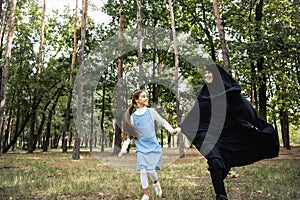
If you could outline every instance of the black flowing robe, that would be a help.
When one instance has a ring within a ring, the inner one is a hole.
[[[193,107],[186,117],[180,125],[182,131],[197,149],[208,159],[214,157],[224,160],[227,167],[231,167],[247,165],[263,159],[277,157],[279,152],[279,145],[278,134],[272,126],[257,115],[256,111],[240,93],[240,86],[218,65],[212,64],[207,66],[207,70],[212,71],[214,79],[214,84],[205,84],[199,93]]]

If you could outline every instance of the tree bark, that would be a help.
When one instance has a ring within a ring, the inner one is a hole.
[[[49,110],[48,117],[47,125],[46,136],[45,143],[43,145],[43,151],[46,152],[48,150],[50,142],[51,132],[51,126],[53,115],[55,111],[55,109],[57,105],[57,103],[61,95],[61,93],[63,89],[61,87],[57,93],[55,100],[52,105],[51,109]]]
[[[74,48],[73,46],[72,59],[70,69],[69,85],[68,90],[68,95],[66,112],[65,123],[65,129],[63,133],[62,142],[62,152],[65,153],[67,152],[67,147],[68,137],[70,133],[70,119],[71,107],[73,83],[73,73],[76,59],[77,45],[77,20],[78,0],[76,0],[75,16],[74,21],[73,38]]]
[[[101,143],[100,141],[101,147],[101,152],[105,151],[104,150],[104,142],[105,138],[104,129],[104,125],[105,109],[105,97],[106,93],[105,95],[106,88],[105,83],[102,88],[102,102],[101,117],[100,128],[101,126]],[[106,72],[105,75],[104,79],[106,79]]]
[[[285,107],[285,109],[280,110],[280,116],[281,128],[283,144],[284,148],[288,149],[289,151],[290,149],[290,142],[289,133],[288,116],[288,112]]]
[[[230,72],[231,67],[230,64],[230,60],[229,58],[227,46],[225,37],[224,28],[222,24],[218,7],[218,3],[217,0],[212,0],[213,5],[214,9],[215,19],[217,26],[219,34],[219,38],[220,38],[222,48],[222,52],[224,63],[225,68],[227,72]]]
[[[38,99],[38,94],[39,96],[37,89],[39,82],[40,67],[41,65],[43,52],[44,40],[44,24],[46,8],[46,0],[44,0],[43,8],[43,12],[41,22],[41,28],[40,37],[39,50],[38,59],[36,67],[35,78],[35,83],[36,87],[34,87],[33,92],[32,107],[31,105],[32,112],[30,125],[30,129],[28,141],[28,146],[27,151],[28,153],[32,153],[34,151],[35,147],[34,143],[35,143],[36,136],[35,133],[36,119],[38,104],[37,105]]]
[[[13,138],[10,142],[6,148],[4,148],[2,152],[5,153],[7,153],[10,148],[14,145],[15,145],[19,137],[23,132],[28,122],[30,121],[31,115],[29,112],[27,112],[24,120],[20,128],[15,134]]]
[[[36,94],[37,96],[36,92],[34,92],[33,103],[32,101],[31,112],[32,112],[30,122],[30,127],[28,140],[27,149],[27,153],[33,153],[34,149],[34,145],[35,131],[36,114],[37,110],[33,108],[37,108],[37,104],[36,103],[37,99]]]
[[[264,59],[263,55],[261,55],[256,64],[257,66],[258,74],[261,74],[258,81],[259,83],[258,93],[259,97],[259,116],[264,119],[266,120],[267,118],[266,108],[267,104],[266,95],[266,78],[264,66]],[[260,22],[262,20],[263,14],[263,0],[260,0],[258,4],[256,6],[255,16],[255,20],[256,22]],[[255,36],[256,41],[260,41],[261,39],[261,31],[259,25],[257,25],[255,29],[256,38]]]
[[[37,135],[38,133],[38,135],[42,135],[43,128],[45,123],[46,117],[46,111],[51,102],[51,100],[49,100],[45,105],[42,112],[41,121],[38,131]],[[43,142],[43,150],[44,148],[45,142]]]
[[[43,5],[43,12],[41,22],[41,28],[40,37],[39,52],[38,56],[37,69],[36,74],[35,74],[37,79],[39,78],[40,68],[42,61],[43,52],[44,42],[44,29],[45,25],[44,25],[46,9],[46,0],[44,0]]]
[[[82,0],[82,16],[81,20],[82,24],[81,31],[81,36],[80,55],[79,68],[77,76],[78,84],[78,96],[77,109],[76,130],[76,134],[75,139],[73,152],[72,156],[73,160],[79,160],[80,158],[80,147],[82,131],[82,118],[83,112],[82,114],[83,108],[83,82],[84,62],[84,48],[86,32],[87,11],[88,4],[88,0]]]
[[[3,53],[2,49],[3,45],[4,32],[6,25],[6,21],[8,6],[9,2],[8,4],[8,0],[6,0],[6,9],[5,7],[4,12],[2,10],[1,13],[2,13],[3,12],[3,15],[1,14],[1,24],[0,37],[0,56],[2,59],[2,53]],[[2,6],[3,1],[0,2],[2,2],[1,5],[1,9],[3,9]],[[2,70],[1,68],[0,74],[2,74]]]
[[[156,39],[156,34],[153,34],[153,38],[154,50],[152,60],[152,77],[154,81],[155,79],[157,66],[156,68],[156,54],[157,50]],[[157,88],[157,84],[153,83],[152,85],[151,83],[152,89],[152,95],[153,103],[154,105],[159,103]],[[161,138],[160,144],[162,148],[163,146],[163,130],[161,130],[161,135],[160,140]],[[155,130],[157,133],[157,127],[158,125],[156,121],[154,122],[155,126]]]
[[[3,7],[2,9],[3,0],[0,0],[0,19],[2,16],[2,11]]]
[[[287,89],[285,85],[282,86],[282,87],[277,84],[276,83],[276,88],[278,92],[280,90],[282,94],[281,93],[280,98],[279,100],[283,102],[279,111],[279,115],[281,130],[283,144],[284,148],[288,149],[289,151],[290,147],[290,143],[289,130],[289,119],[288,110],[288,106],[286,102],[287,93]],[[278,80],[281,82],[284,82],[282,76],[278,76]]]
[[[295,55],[295,62],[297,74],[298,85],[300,85],[300,56],[298,51],[298,54]],[[300,21],[300,13],[299,9],[294,9],[296,10],[295,17],[298,21],[299,23]],[[299,6],[299,0],[294,0],[293,3],[293,5],[294,3],[296,8],[298,4]],[[298,23],[296,23],[297,30],[299,30],[300,28],[300,24]],[[299,89],[298,87],[298,92],[300,93]]]
[[[177,45],[177,39],[175,25],[174,15],[173,11],[172,0],[168,0],[169,7],[170,13],[171,23],[173,42],[174,53],[175,59],[175,72],[174,76],[175,80],[175,87],[176,105],[177,123],[179,124],[181,121],[180,101],[179,84],[179,69],[178,71],[179,65],[179,59]],[[178,134],[179,150],[179,155],[181,158],[186,156],[185,155],[184,149],[183,134],[181,133]]]
[[[0,97],[0,127],[2,127],[3,123],[5,103],[6,99],[6,94],[8,78],[8,71],[11,57],[12,45],[13,36],[14,26],[14,22],[16,6],[16,1],[14,0],[11,1],[11,6],[9,22],[9,29],[7,38],[7,42],[4,60],[4,64],[2,69],[2,73]],[[1,130],[0,137],[0,143],[2,143],[2,132]]]
[[[137,6],[137,28],[138,26],[137,33],[137,39],[138,45],[137,43],[138,51],[138,57],[139,75],[139,87],[140,89],[144,89],[144,75],[143,62],[142,45],[142,26],[141,9],[141,4],[140,0],[136,0]]]
[[[12,106],[9,110],[8,119],[7,118],[7,123],[6,123],[7,125],[4,137],[3,144],[3,148],[4,148],[8,145],[9,135],[11,134],[12,118],[13,109]],[[15,91],[14,91],[12,100],[11,105],[13,105],[14,95],[15,97]],[[0,149],[2,149],[1,147],[1,143],[0,145]],[[3,128],[2,133],[4,130]],[[3,127],[4,129],[4,126]]]
[[[300,59],[299,57],[296,61],[296,69],[297,75],[298,85],[300,85]],[[299,87],[298,89],[298,90],[300,94]]]
[[[168,134],[167,142],[168,146],[168,148],[171,148],[171,141],[172,137],[171,134]],[[168,113],[167,121],[171,124],[172,120],[172,114],[170,113]],[[168,105],[168,109],[171,110],[172,108],[172,102],[169,102]]]
[[[117,89],[118,97],[119,101],[117,101],[117,113],[115,117],[116,117],[115,133],[114,148],[114,154],[118,154],[121,147],[122,140],[121,135],[122,129],[121,131],[122,123],[122,101],[123,97],[122,88],[123,66],[123,61],[121,58],[121,52],[119,52],[118,65],[117,72],[118,82]],[[118,36],[120,43],[119,42],[120,48],[121,50],[123,47],[122,41],[124,29],[124,23],[123,6],[123,2],[122,0],[120,1],[119,16],[119,32]]]
[[[92,152],[93,144],[94,127],[94,92],[91,88],[91,122],[90,133],[89,142],[90,152]]]
[[[255,63],[251,61],[250,60],[251,72],[251,102],[250,100],[251,105],[255,106],[256,110],[258,107],[257,92],[256,81],[257,83],[256,79],[257,75],[256,77]]]

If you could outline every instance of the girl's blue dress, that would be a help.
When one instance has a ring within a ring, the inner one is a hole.
[[[160,146],[157,140],[155,130],[155,125],[149,109],[147,108],[146,112],[145,113],[141,115],[136,115],[134,112],[132,115],[133,122],[138,134],[138,139],[135,141],[136,145],[137,163],[136,168],[137,170],[146,169],[153,169],[157,170],[160,169],[161,162],[162,156],[162,151]]]

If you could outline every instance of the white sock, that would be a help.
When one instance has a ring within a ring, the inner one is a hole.
[[[147,170],[145,169],[141,169],[140,172],[140,177],[142,188],[145,189],[149,187],[148,183]]]
[[[159,180],[158,179],[158,175],[156,171],[157,170],[147,170],[147,171],[150,176],[152,180],[153,181]]]

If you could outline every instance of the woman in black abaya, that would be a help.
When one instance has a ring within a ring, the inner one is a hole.
[[[272,158],[278,156],[279,148],[278,135],[272,126],[259,117],[254,109],[240,94],[241,89],[237,82],[219,65],[214,63],[206,66],[206,72],[205,74],[206,82],[199,93],[192,109],[180,125],[180,129],[207,160],[212,182],[216,195],[216,199],[227,199],[227,196],[224,185],[224,180],[230,170],[231,167],[247,165],[266,158]]]

